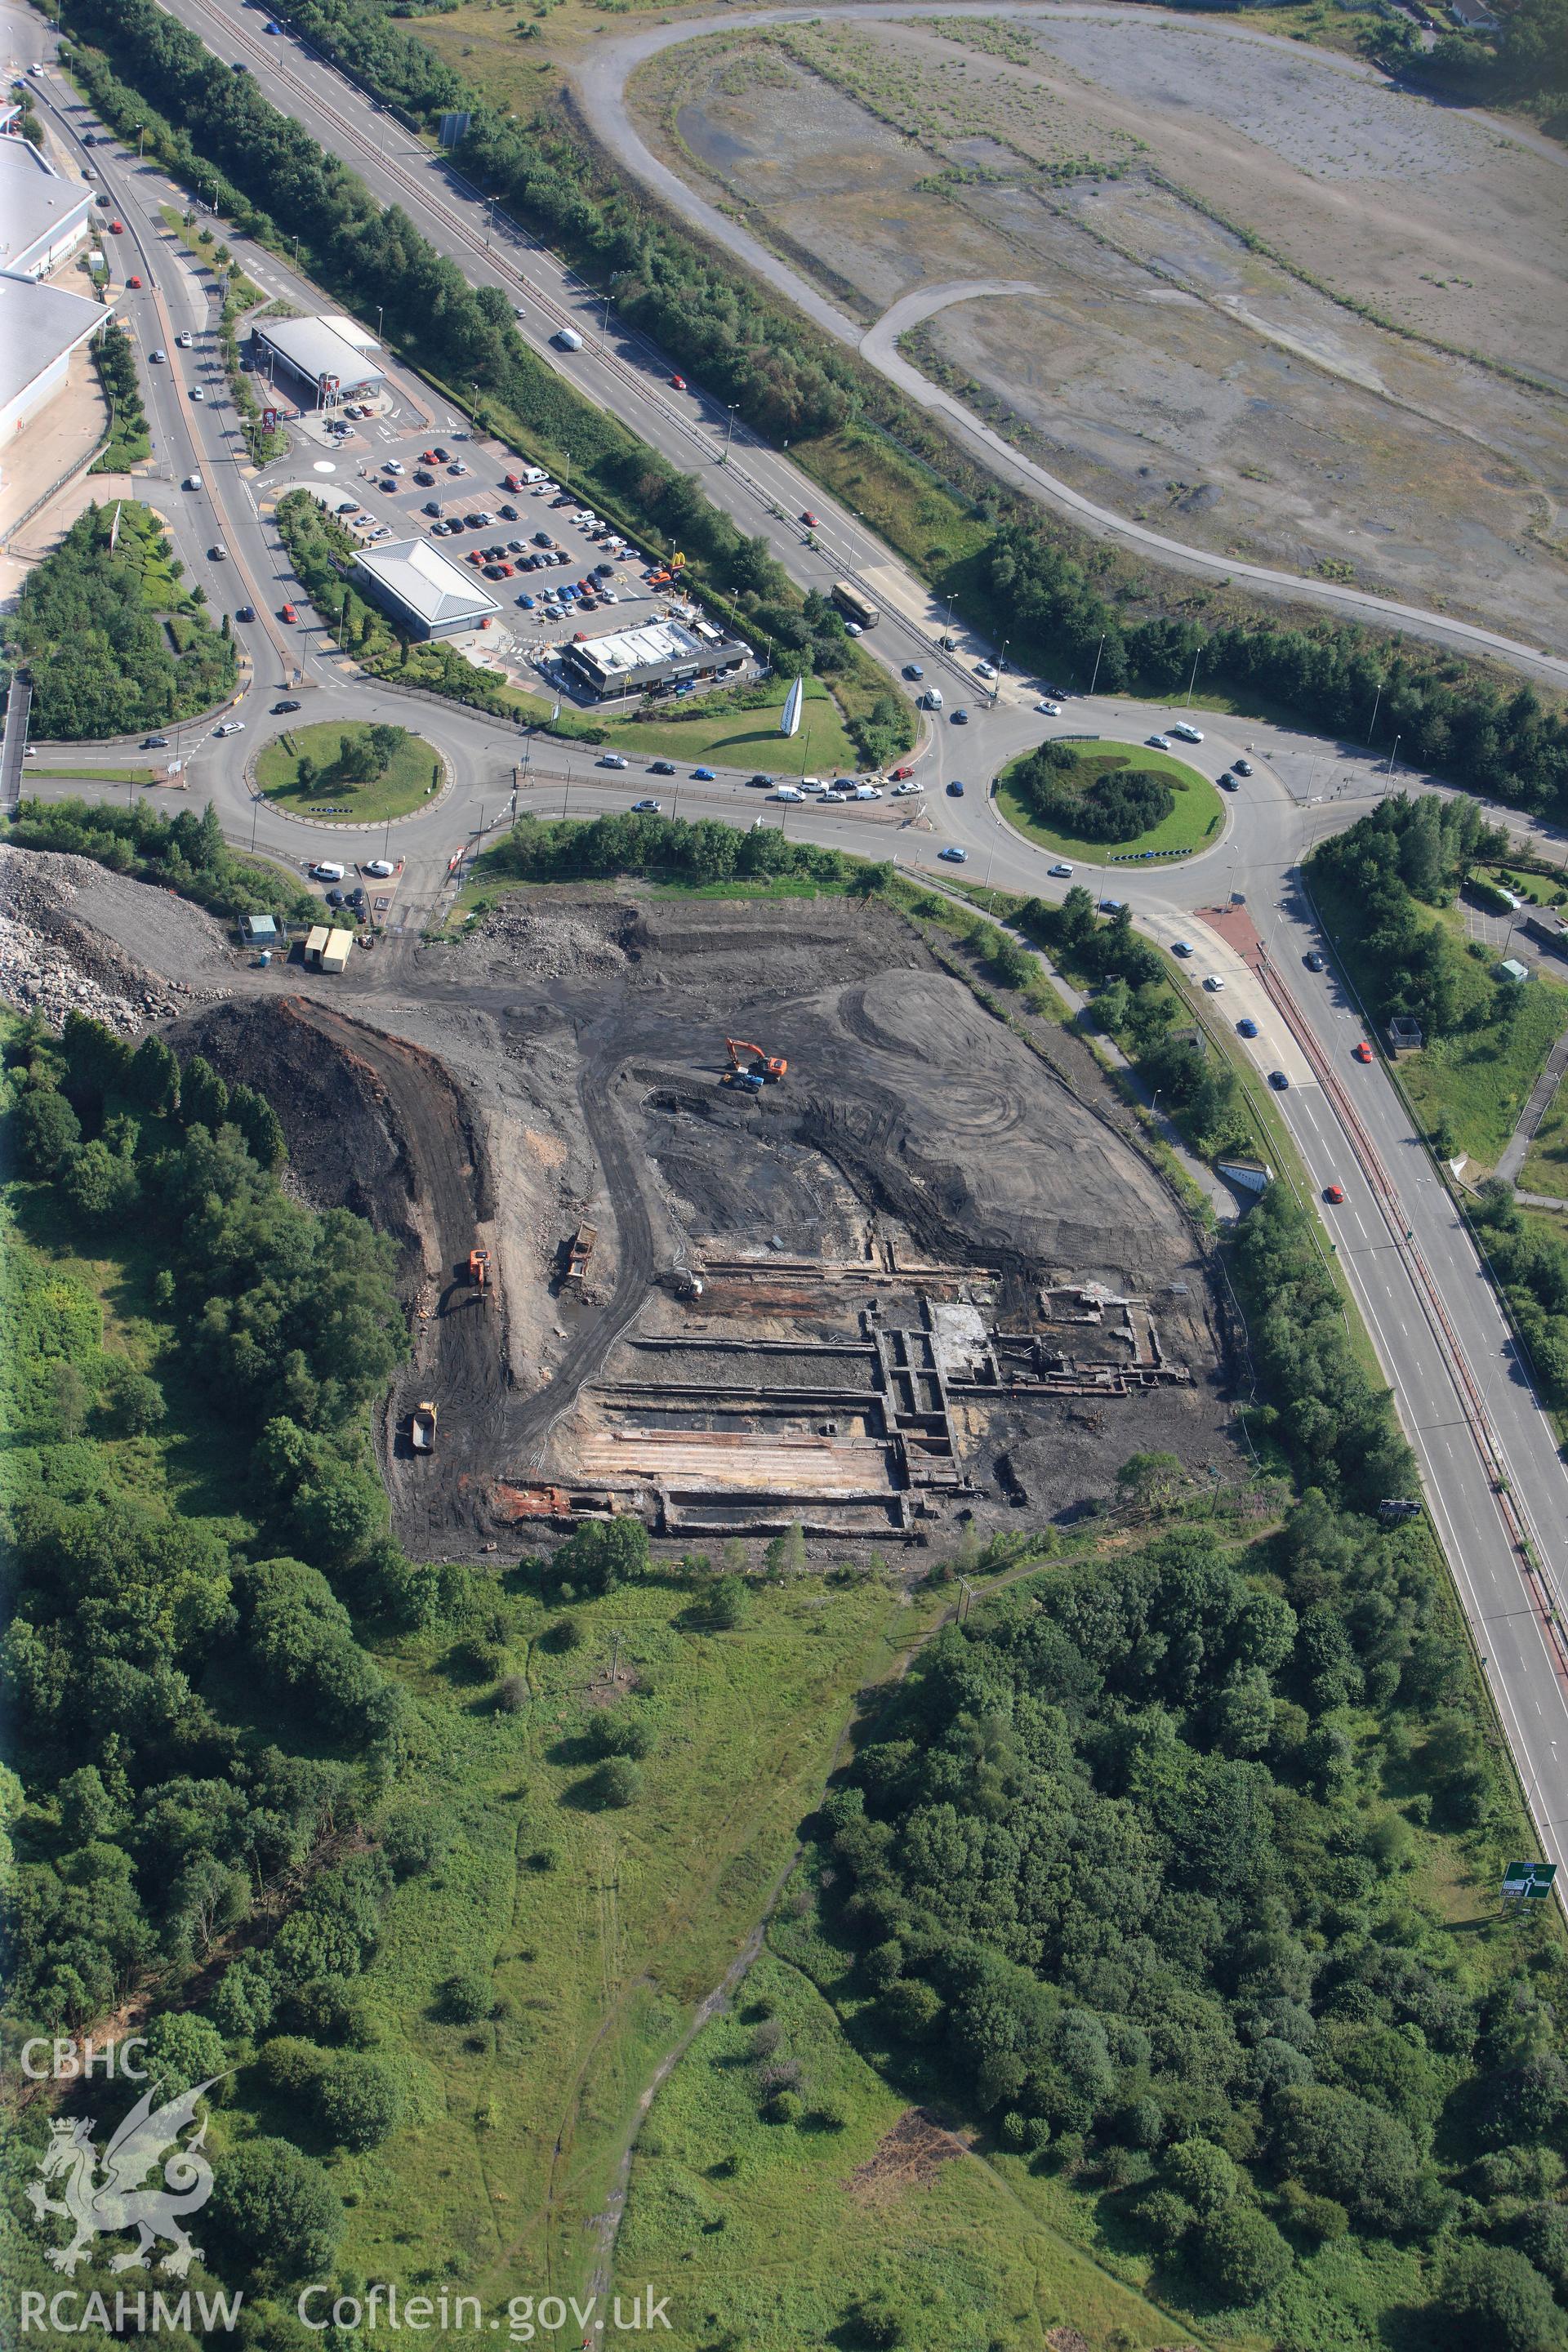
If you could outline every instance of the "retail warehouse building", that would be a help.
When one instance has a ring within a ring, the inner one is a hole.
[[[562,647],[563,661],[574,684],[599,701],[673,689],[687,683],[702,683],[740,672],[750,657],[750,648],[704,619],[685,622],[668,619]]]
[[[471,572],[457,565],[426,542],[411,539],[361,550],[351,574],[354,586],[390,614],[395,623],[413,638],[434,639],[452,636],[474,629],[499,611],[498,604],[481,589]]]

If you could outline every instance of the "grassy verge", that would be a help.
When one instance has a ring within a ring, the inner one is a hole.
[[[1119,843],[1098,842],[1058,831],[1039,823],[1008,784],[1011,767],[997,779],[996,806],[1006,820],[1030,841],[1062,856],[1104,865],[1187,856],[1218,837],[1224,822],[1224,804],[1212,783],[1185,762],[1168,753],[1107,741],[1075,745],[1086,785],[1096,775],[1121,767],[1146,769],[1168,778],[1176,798],[1171,813],[1161,824],[1131,840]]]
[[[1522,986],[1510,1010],[1500,1013],[1490,974],[1496,957],[1489,950],[1458,964],[1462,992],[1455,1005],[1453,1027],[1416,1054],[1400,1056],[1398,1079],[1417,1119],[1429,1131],[1446,1130],[1447,1139],[1485,1171],[1497,1164],[1552,1047],[1568,1027],[1568,986],[1538,974]],[[1363,949],[1358,912],[1326,874],[1313,873],[1313,898],[1341,961],[1363,1003],[1375,1002],[1373,975]],[[1462,939],[1463,917],[1457,908],[1437,909],[1415,903],[1424,928],[1445,927]]]
[[[1560,1087],[1533,1138],[1518,1181],[1522,1189],[1568,1201],[1568,1098]]]
[[[58,779],[132,784],[152,781],[152,771],[145,768],[117,768],[82,765],[51,766],[47,767],[29,765],[25,772],[26,780]]]
[[[833,695],[818,679],[807,678],[799,733],[786,740],[777,730],[791,680],[775,680],[753,704],[726,694],[709,701],[697,698],[648,719],[600,718],[583,731],[588,739],[629,755],[769,769],[785,778],[802,773],[836,774],[858,766],[858,753],[845,730],[842,714]],[[552,705],[535,695],[523,695],[519,698],[524,714],[547,721]]]
[[[345,782],[333,773],[333,763],[341,759],[345,743],[352,749],[368,743],[372,730],[368,722],[329,722],[288,731],[266,746],[258,755],[256,773],[260,790],[268,800],[331,823],[374,823],[401,816],[420,805],[439,787],[443,771],[427,742],[405,731],[381,774],[366,782]]]

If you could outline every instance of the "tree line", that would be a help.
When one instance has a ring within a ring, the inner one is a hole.
[[[73,799],[58,801],[22,800],[15,812],[8,839],[16,846],[89,856],[111,870],[165,887],[231,919],[248,912],[271,912],[279,922],[314,920],[320,903],[279,869],[232,852],[225,841],[214,805],[209,803],[199,817],[186,808],[164,817],[144,799],[126,808]]]
[[[110,319],[94,338],[90,347],[100,380],[110,408],[110,425],[106,447],[90,470],[121,470],[149,455],[152,441],[137,374],[133,345],[121,325]]]
[[[1404,761],[1440,772],[1456,784],[1536,813],[1568,814],[1568,715],[1545,706],[1527,683],[1505,688],[1458,657],[1326,616],[1305,626],[1263,614],[1215,626],[1156,610],[1131,618],[1127,604],[1098,584],[1095,563],[1081,559],[1055,525],[1039,520],[1005,523],[992,539],[984,560],[990,594],[1030,639],[1075,666],[1080,684],[1095,677],[1100,688],[1168,698],[1183,694],[1194,672],[1204,686],[1281,703],[1311,723],[1349,740],[1398,748]]]
[[[33,731],[46,740],[97,740],[164,726],[209,709],[234,691],[237,655],[229,636],[214,628],[200,609],[200,591],[186,595],[177,588],[183,567],[148,509],[126,501],[116,510],[91,506],[74,521],[58,546],[29,572],[5,632],[17,663],[27,665],[34,683]]]
[[[716,820],[695,821],[627,813],[585,820],[549,821],[524,816],[481,860],[480,872],[532,880],[564,880],[651,875],[679,876],[698,883],[797,877],[832,887],[846,885],[867,895],[881,887],[893,871],[790,835],[781,827],[742,831]]]

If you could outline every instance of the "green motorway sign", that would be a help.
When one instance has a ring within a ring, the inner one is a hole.
[[[1531,1899],[1546,1897],[1550,1895],[1557,1866],[1549,1863],[1517,1862],[1510,1864],[1506,1868],[1501,1889],[1504,1897]]]

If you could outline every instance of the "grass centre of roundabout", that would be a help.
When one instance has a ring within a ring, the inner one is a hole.
[[[1007,823],[1031,842],[1068,858],[1102,865],[1174,858],[1193,854],[1220,838],[1225,814],[1224,802],[1214,784],[1192,766],[1168,752],[1110,740],[1094,740],[1070,745],[1079,760],[1081,786],[1086,789],[1100,775],[1119,768],[1151,771],[1168,780],[1174,796],[1174,806],[1160,824],[1125,841],[1098,841],[1046,825],[1034,817],[1008,781],[1027,753],[1010,762],[996,780],[995,805]]]
[[[440,760],[426,740],[398,729],[402,739],[377,776],[358,782],[333,772],[342,757],[344,738],[356,749],[368,741],[372,730],[368,721],[325,721],[284,731],[259,752],[255,767],[260,793],[278,806],[327,824],[376,823],[403,816],[425,804],[440,787],[444,773]]]

